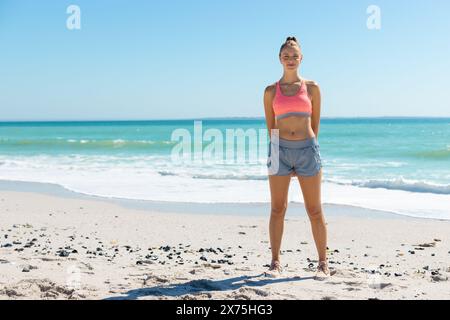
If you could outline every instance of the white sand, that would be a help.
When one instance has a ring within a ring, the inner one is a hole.
[[[310,258],[315,266],[316,252],[307,218],[287,217],[282,247],[282,260],[285,270],[281,277],[274,279],[264,277],[265,265],[271,261],[268,237],[268,217],[165,213],[126,208],[111,202],[66,198],[29,192],[0,191],[0,295],[1,299],[251,299],[450,299],[450,221],[416,219],[362,218],[331,215],[327,218],[329,235],[329,263],[338,273],[326,281],[314,281],[314,270],[308,267]],[[57,255],[61,249],[71,253],[66,257]],[[216,252],[198,252],[211,248]],[[201,260],[202,254],[208,261]]]

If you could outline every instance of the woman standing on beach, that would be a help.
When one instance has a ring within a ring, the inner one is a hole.
[[[287,208],[289,184],[292,176],[297,176],[303,195],[305,207],[310,221],[319,259],[316,275],[316,280],[322,280],[330,275],[326,257],[327,241],[327,230],[321,204],[321,188],[322,166],[318,140],[320,116],[321,98],[319,86],[316,82],[300,77],[297,72],[303,57],[299,43],[295,37],[288,37],[280,49],[279,58],[284,70],[284,74],[280,80],[266,88],[264,94],[264,102],[266,122],[270,137],[270,143],[267,163],[271,196],[271,212],[269,228],[272,256],[272,261],[270,265],[269,274],[274,275],[281,273],[280,250],[284,224],[284,219]]]

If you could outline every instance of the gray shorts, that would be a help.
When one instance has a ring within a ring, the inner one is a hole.
[[[272,136],[269,146],[267,165],[269,175],[283,176],[287,176],[294,172],[299,176],[313,176],[317,175],[322,167],[322,164],[319,147],[316,137],[314,137],[304,140],[288,140]]]

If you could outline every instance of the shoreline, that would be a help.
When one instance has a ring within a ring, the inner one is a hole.
[[[173,213],[196,214],[208,214],[268,217],[270,212],[270,203],[254,202],[256,203],[221,203],[219,202],[209,203],[163,201],[132,199],[100,196],[83,193],[70,190],[61,185],[53,183],[13,180],[6,180],[0,179],[0,191],[7,191],[28,192],[73,199],[85,200],[102,201],[117,204],[125,208],[150,211]],[[342,216],[366,218],[378,218],[401,219],[445,221],[450,221],[446,219],[419,217],[408,216],[404,214],[349,205],[323,203],[325,216]],[[303,202],[288,201],[287,217],[306,217],[306,213]]]

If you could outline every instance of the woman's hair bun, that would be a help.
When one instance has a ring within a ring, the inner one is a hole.
[[[280,49],[279,54],[281,57],[281,53],[285,47],[289,46],[292,47],[296,47],[300,48],[300,44],[297,40],[295,36],[291,36],[287,37],[285,42],[282,45]],[[294,41],[294,43],[293,43],[289,41]]]
[[[296,42],[297,44],[298,42],[295,36],[291,36],[293,37],[287,37],[286,42],[290,41],[291,40]]]

